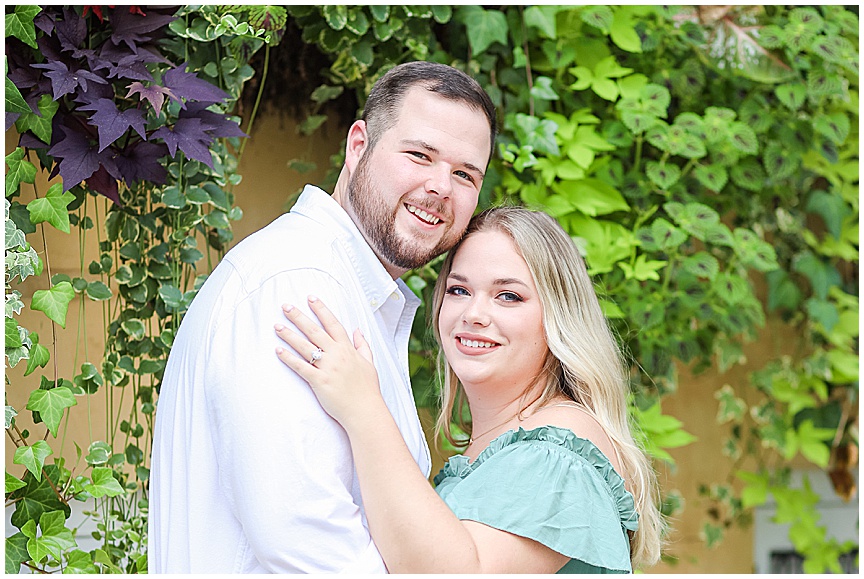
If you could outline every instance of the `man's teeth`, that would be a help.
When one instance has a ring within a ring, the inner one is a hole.
[[[409,211],[417,216],[424,221],[433,225],[437,224],[441,220],[437,217],[433,216],[418,208],[411,205],[406,205]]]
[[[467,340],[459,337],[460,342],[465,346],[477,348],[488,348],[492,347],[496,345],[495,343],[487,342],[482,342],[474,340]]]

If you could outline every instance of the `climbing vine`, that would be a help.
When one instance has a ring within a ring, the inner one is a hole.
[[[14,125],[20,144],[6,159],[6,365],[28,364],[24,376],[43,370],[40,383],[18,407],[6,404],[6,431],[21,473],[6,472],[6,495],[16,533],[6,538],[6,572],[17,573],[22,566],[38,572],[146,572],[149,454],[159,384],[175,330],[199,287],[232,239],[231,222],[242,217],[231,190],[240,180],[237,155],[245,134],[232,112],[244,85],[255,73],[247,63],[256,50],[275,44],[285,23],[285,11],[276,7],[193,8],[118,6],[51,7],[17,6],[6,13],[7,131]],[[51,272],[48,227],[72,236],[81,256],[77,273]],[[31,277],[39,278],[28,309],[48,316],[53,335],[42,337],[19,324],[19,315],[28,307],[17,285]],[[83,514],[95,524],[97,548],[82,551],[70,512],[73,502],[87,502]],[[70,416],[73,411],[87,412],[91,440],[74,440],[75,456],[63,454]],[[88,351],[85,321],[93,307],[101,312],[104,351]],[[56,333],[57,326],[65,329],[70,318],[77,318],[78,336],[71,339]],[[59,365],[57,348],[75,350],[72,369]],[[40,190],[36,176],[41,168],[53,178],[47,190]],[[92,414],[97,396],[108,410],[103,417]],[[98,258],[85,264],[85,250],[98,247]],[[32,413],[22,425],[22,411]]]

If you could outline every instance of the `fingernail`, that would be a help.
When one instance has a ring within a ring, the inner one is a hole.
[[[282,307],[284,312],[287,313],[293,310],[293,305],[287,304],[283,304],[283,306]]]
[[[308,301],[311,302],[315,302],[319,299],[317,297],[313,295],[309,295],[308,297]]]
[[[283,353],[283,348],[279,347],[278,346],[275,350],[276,354],[278,355]]]
[[[284,328],[284,326],[280,324],[276,324],[274,327],[274,329],[278,332],[283,330]]]

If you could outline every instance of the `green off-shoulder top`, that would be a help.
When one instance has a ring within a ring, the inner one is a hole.
[[[464,454],[452,456],[434,479],[437,492],[460,520],[471,520],[536,541],[572,559],[557,573],[630,573],[631,569],[628,531],[637,531],[638,520],[633,497],[605,455],[591,442],[564,428],[545,426],[527,431],[521,428],[509,431],[494,439],[472,463]]]

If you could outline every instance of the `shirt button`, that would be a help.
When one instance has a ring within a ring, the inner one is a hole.
[[[401,295],[397,292],[393,292],[391,295],[391,298],[395,300],[399,300],[400,296]]]
[[[371,307],[375,308],[376,307],[380,304],[379,303],[377,299],[371,299],[370,302]]]

